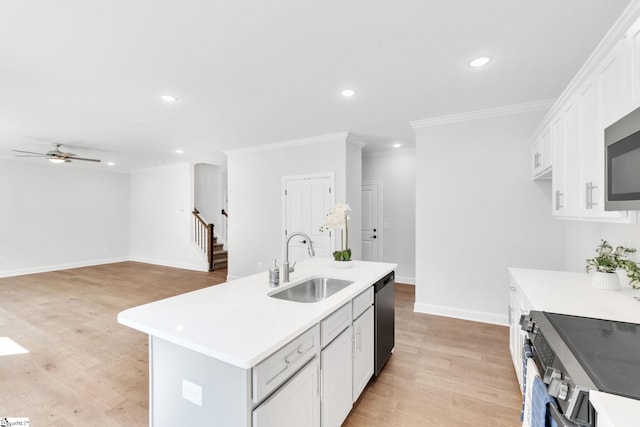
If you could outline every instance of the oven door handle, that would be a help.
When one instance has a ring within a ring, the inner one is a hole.
[[[579,427],[579,425],[574,423],[566,418],[566,417],[562,415],[555,405],[547,405],[548,411],[552,418],[555,420],[559,427]]]

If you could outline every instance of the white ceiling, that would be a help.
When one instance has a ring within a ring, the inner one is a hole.
[[[11,149],[47,151],[52,141],[66,144],[65,148],[87,158],[93,156],[116,162],[115,170],[128,170],[184,158],[195,159],[227,149],[349,131],[369,143],[368,149],[386,148],[396,141],[413,146],[414,135],[408,121],[557,97],[630,1],[626,0],[209,0],[0,0],[0,157],[12,157]],[[495,60],[483,69],[472,69],[466,62],[480,54],[490,54]],[[349,100],[340,96],[341,89],[354,86],[359,93]],[[180,99],[172,105],[158,100],[161,94],[173,94]],[[179,157],[172,151],[178,147],[186,152]]]

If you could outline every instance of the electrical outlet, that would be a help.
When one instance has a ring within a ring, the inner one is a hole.
[[[183,379],[182,386],[182,394],[183,398],[193,403],[198,406],[202,406],[202,387],[187,380]]]

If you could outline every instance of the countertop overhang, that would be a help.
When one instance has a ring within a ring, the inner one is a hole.
[[[323,276],[354,281],[350,285],[324,300],[313,303],[301,303],[269,297],[276,289],[269,287],[267,271],[228,282],[124,310],[117,317],[118,322],[126,326],[241,368],[250,369],[278,349],[346,303],[390,272],[395,270],[398,264],[353,261],[353,267],[347,269],[334,267],[330,259],[313,259],[297,263],[296,270],[290,276],[290,283],[279,285],[278,290],[294,286],[312,276]]]

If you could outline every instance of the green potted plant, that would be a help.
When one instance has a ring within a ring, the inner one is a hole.
[[[348,204],[342,203],[338,203],[333,208],[326,216],[325,223],[321,226],[320,231],[322,232],[329,229],[340,229],[340,237],[341,249],[333,252],[334,260],[342,264],[335,264],[338,266],[346,267],[351,265],[351,250],[348,246],[348,221],[350,218],[348,214],[351,210]]]
[[[587,272],[595,270],[592,280],[592,286],[601,289],[616,290],[620,290],[620,282],[616,271],[621,269],[625,271],[630,280],[630,283],[634,289],[640,289],[640,264],[629,259],[630,254],[636,253],[636,248],[628,248],[621,246],[614,247],[603,239],[596,249],[597,256],[587,260],[587,264],[586,268]]]

